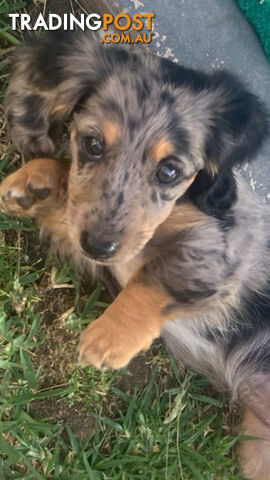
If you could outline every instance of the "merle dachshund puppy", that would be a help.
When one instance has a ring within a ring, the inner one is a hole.
[[[254,480],[270,480],[270,253],[269,210],[244,182],[235,167],[255,158],[268,133],[266,113],[258,98],[247,90],[237,78],[226,72],[204,73],[191,70],[153,55],[146,50],[129,46],[102,46],[86,33],[60,36],[56,43],[53,36],[30,40],[16,51],[13,73],[6,100],[6,116],[11,139],[20,150],[39,158],[31,161],[3,181],[0,190],[1,208],[5,213],[36,219],[43,233],[49,235],[55,249],[73,259],[80,268],[89,268],[94,275],[105,268],[118,283],[121,291],[102,316],[88,326],[80,340],[80,362],[98,367],[119,368],[125,366],[140,351],[149,347],[154,339],[161,335],[177,359],[211,379],[218,388],[227,388],[244,406],[243,426],[248,434],[260,438],[243,441],[240,447],[241,465],[246,478]],[[71,162],[50,159],[55,147],[54,128],[67,119],[71,119],[70,138]]]

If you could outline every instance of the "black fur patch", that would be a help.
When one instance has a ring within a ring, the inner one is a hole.
[[[190,289],[179,291],[172,287],[168,285],[164,285],[167,291],[174,300],[179,304],[191,304],[203,299],[209,298],[217,292],[215,289],[211,288],[210,289],[208,285],[203,285],[202,281],[200,287],[198,284],[198,289],[194,290]]]
[[[39,130],[45,128],[44,121],[43,117],[41,112],[42,112],[43,101],[41,97],[35,94],[27,95],[22,98],[22,105],[25,111],[25,112],[19,120],[24,126],[26,128],[30,130]]]
[[[120,47],[108,46],[105,51],[107,55],[108,61],[115,66],[128,65],[131,67],[137,65],[141,64],[141,62],[138,56],[134,53],[129,52],[124,48]]]
[[[160,60],[160,64],[162,73],[162,78],[165,83],[168,83],[176,87],[187,86],[191,88],[194,92],[199,91],[206,87],[209,80],[207,75],[202,72],[198,71],[194,71],[193,69],[186,68],[168,60],[164,58]]]
[[[65,72],[62,66],[61,58],[63,58],[71,53],[75,35],[71,32],[59,31],[55,32],[48,32],[43,38],[39,39],[36,36],[27,43],[32,43],[35,47],[35,55],[33,63],[33,81],[37,87],[46,89],[47,88],[55,88],[65,79]]]
[[[124,202],[124,193],[122,192],[121,191],[118,195],[117,200],[116,202],[118,207],[122,205]]]
[[[130,116],[127,123],[129,136],[131,143],[134,139],[134,137],[136,133],[136,131],[140,126],[139,120],[135,117],[134,116]]]
[[[175,148],[176,152],[187,156],[190,152],[190,137],[189,133],[186,128],[183,127],[181,119],[177,114],[172,114],[167,128],[168,130],[169,136]]]
[[[162,103],[164,103],[170,106],[171,106],[175,103],[175,99],[172,94],[171,94],[169,90],[165,89],[164,89],[161,94],[161,99]]]
[[[227,338],[226,351],[227,356],[238,346],[248,344],[256,334],[270,331],[270,280],[262,293],[257,293],[253,292],[246,296],[239,311],[233,312],[236,319],[237,319],[238,329]],[[251,361],[257,363],[262,367],[264,366],[270,367],[270,342],[266,349],[258,345],[256,351],[250,350],[247,355],[247,362]]]
[[[150,95],[150,90],[149,86],[147,82],[144,78],[140,79],[136,79],[135,87],[136,89],[137,99],[138,103],[140,106],[147,100]]]
[[[214,216],[220,219],[228,225],[228,220],[233,226],[233,216],[230,210],[236,201],[237,199],[237,189],[234,175],[230,169],[222,169],[220,173],[213,177],[203,169],[197,175],[194,181],[186,193],[187,198],[191,201],[202,211],[208,215]]]

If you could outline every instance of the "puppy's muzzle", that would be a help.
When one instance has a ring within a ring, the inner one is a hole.
[[[121,244],[117,241],[108,241],[101,238],[97,238],[91,234],[87,230],[81,231],[80,239],[80,243],[83,250],[87,255],[95,260],[103,260],[111,258],[118,250]]]

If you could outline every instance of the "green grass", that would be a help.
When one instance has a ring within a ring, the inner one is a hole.
[[[9,21],[8,14],[13,13],[17,13],[26,6],[26,1],[15,2],[4,0],[0,0],[0,36],[8,42],[11,46],[15,46],[19,45],[20,41],[20,37],[17,32],[11,30],[11,21]],[[1,65],[0,68],[1,70]]]
[[[59,374],[55,372],[55,381],[46,383],[52,372],[39,354],[48,340],[48,332],[43,324],[42,305],[41,279],[47,276],[54,285],[69,285],[74,274],[65,266],[57,271],[54,267],[23,264],[23,247],[1,246],[0,302],[1,354],[0,366],[2,373],[2,381],[0,393],[1,433],[0,448],[2,452],[0,471],[1,478],[12,479],[103,479],[200,479],[238,479],[230,451],[236,440],[223,427],[224,417],[221,410],[227,406],[223,399],[208,396],[209,383],[189,373],[181,376],[173,360],[168,359],[164,351],[156,349],[146,358],[151,364],[148,383],[143,387],[130,386],[125,393],[116,386],[127,373],[99,372],[89,368],[84,371],[71,364],[59,381]],[[68,349],[74,351],[73,333],[83,325],[87,317],[95,317],[103,306],[99,299],[100,286],[81,306],[78,301],[76,311],[69,310],[61,318],[61,326],[71,339]],[[59,408],[73,412],[73,428],[66,420],[54,421],[50,418]],[[60,355],[58,341],[63,341],[57,320],[52,328],[56,338],[51,356],[60,356],[60,363],[66,360]],[[84,431],[82,439],[76,425],[76,415],[83,416]],[[75,276],[74,280],[76,292],[77,284]]]
[[[0,212],[0,369],[1,377],[0,402],[1,428],[0,451],[0,478],[6,479],[111,480],[166,480],[240,480],[232,453],[236,438],[231,434],[236,414],[230,411],[226,398],[220,395],[211,396],[212,389],[207,382],[191,373],[183,374],[161,346],[156,345],[129,368],[120,372],[98,372],[90,368],[83,370],[76,365],[76,347],[79,333],[89,321],[98,316],[105,307],[102,286],[96,285],[87,293],[74,272],[66,265],[60,265],[45,256],[38,243],[36,228],[30,223],[10,219]],[[20,34],[11,32],[6,14],[16,9],[24,3],[0,0],[0,97],[2,102],[9,77],[10,52],[20,40]],[[19,165],[19,157],[1,129],[0,179]]]

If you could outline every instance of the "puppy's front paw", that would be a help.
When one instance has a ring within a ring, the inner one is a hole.
[[[66,190],[67,178],[67,169],[61,165],[61,162],[51,159],[38,159],[29,162],[17,171],[4,179],[0,186],[0,209],[5,213],[9,215],[23,217],[34,218],[42,211],[47,209],[51,206],[55,207],[60,200]]]
[[[91,323],[81,335],[79,349],[79,362],[82,366],[91,365],[99,369],[109,368],[116,369],[124,367],[130,362],[133,357],[141,351],[149,348],[154,338],[146,337],[142,332],[134,331],[129,328],[128,318],[125,325],[110,317],[105,312],[101,317]]]

